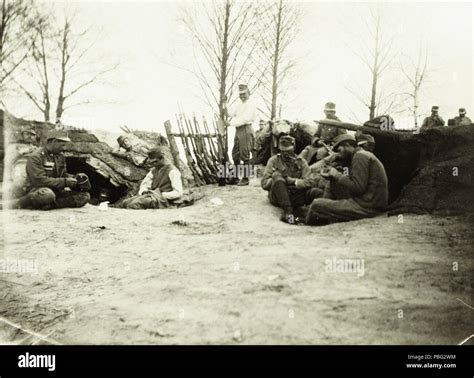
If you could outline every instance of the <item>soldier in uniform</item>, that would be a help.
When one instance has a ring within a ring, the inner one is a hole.
[[[160,146],[149,151],[148,156],[148,161],[152,168],[140,184],[138,195],[130,198],[126,200],[122,203],[122,207],[130,209],[158,209],[167,208],[171,206],[183,197],[183,186],[180,171],[172,164],[168,160],[165,150]]]
[[[327,156],[328,156],[328,152],[323,146],[322,141],[327,145],[332,146],[334,138],[336,138],[338,135],[347,134],[347,131],[344,129],[334,127],[326,125],[319,124],[316,133],[315,133],[312,145],[314,145],[318,147],[316,159],[318,161]],[[332,120],[341,121],[336,115],[336,107],[333,102],[329,102],[325,104],[324,112],[327,120]]]
[[[297,156],[294,151],[295,141],[293,137],[284,135],[280,137],[279,144],[279,148],[280,152],[269,159],[262,178],[261,183],[262,188],[268,192],[269,199],[272,204],[283,209],[281,220],[290,224],[295,224],[300,221],[294,214],[294,210],[312,202],[313,196],[312,190],[308,190],[312,184],[309,167],[305,160]]]
[[[67,173],[65,157],[62,153],[63,149],[65,143],[70,141],[65,132],[52,130],[48,133],[45,147],[37,150],[28,156],[26,167],[27,176],[25,186],[25,195],[14,201],[11,207],[40,209],[45,210],[70,207],[72,208],[84,206],[90,199],[90,194],[86,191],[82,191],[83,187],[79,188],[77,179],[72,175]]]
[[[469,119],[471,118],[466,117],[466,109],[464,108],[460,108],[459,111],[459,116],[456,116],[454,119],[454,125],[458,126],[461,125],[471,125],[472,123],[473,122]]]
[[[148,168],[146,159],[147,159],[148,150],[150,150],[141,144],[133,145],[128,135],[126,134],[122,134],[116,139],[119,145],[119,149],[112,151],[112,154],[130,161],[135,165],[139,167],[145,166]],[[120,148],[124,148],[123,152]]]
[[[343,158],[348,158],[351,162],[349,174],[345,175],[334,168],[330,168],[321,173],[331,181],[347,189],[350,197],[340,199],[318,198],[311,203],[306,220],[306,224],[324,224],[330,221],[347,221],[375,216],[384,211],[388,203],[388,179],[382,163],[371,153],[357,146],[355,138],[349,134],[337,136],[333,149]]]
[[[230,119],[227,125],[230,126],[234,126],[236,129],[234,141],[234,145],[232,151],[232,156],[236,169],[240,164],[241,162],[248,167],[242,171],[249,171],[248,166],[255,148],[255,129],[259,129],[259,117],[256,106],[250,97],[250,92],[247,85],[241,84],[239,86],[239,93],[240,101],[230,109],[229,114]],[[249,178],[245,176],[236,184],[240,186],[249,185]]]
[[[420,133],[424,132],[430,129],[441,127],[445,125],[445,121],[439,116],[439,106],[432,106],[431,111],[431,116],[425,118],[420,129]]]

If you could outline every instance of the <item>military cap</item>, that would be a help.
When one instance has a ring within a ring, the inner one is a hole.
[[[466,114],[466,109],[464,108],[459,108],[459,114]]]
[[[334,138],[334,142],[333,149],[334,152],[337,152],[337,149],[341,143],[347,141],[351,141],[355,147],[356,143],[357,144],[355,137],[349,134],[341,134]]]
[[[279,147],[280,151],[290,151],[294,150],[295,144],[295,139],[292,137],[288,135],[284,135],[280,137],[279,142]]]
[[[34,130],[30,129],[25,129],[21,131],[23,132],[21,133],[27,133],[32,135],[36,135],[36,132]]]
[[[327,112],[336,112],[336,105],[332,102],[327,102],[325,105],[324,111]]]
[[[359,134],[356,139],[358,145],[362,145],[368,143],[376,144],[375,143],[375,141],[372,135],[368,134]]]
[[[247,85],[245,84],[240,84],[238,85],[239,91],[239,93],[245,93],[249,90]]]
[[[439,110],[439,106],[437,106],[433,105],[431,109],[432,112],[435,111],[437,112]]]
[[[66,132],[57,130],[51,130],[47,135],[46,141],[47,139],[47,141],[55,139],[56,140],[67,142],[71,142],[71,141],[68,137]]]

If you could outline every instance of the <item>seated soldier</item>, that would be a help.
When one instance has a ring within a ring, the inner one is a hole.
[[[174,202],[180,200],[183,195],[183,186],[180,171],[172,164],[167,159],[164,147],[158,147],[149,151],[148,156],[148,162],[153,167],[145,177],[141,183],[139,190],[138,195],[125,200],[121,206],[129,209],[159,209],[171,207]]]
[[[294,214],[295,209],[310,203],[314,197],[312,190],[308,190],[311,186],[311,182],[309,178],[310,171],[307,163],[296,155],[294,151],[295,143],[295,139],[290,136],[281,136],[279,142],[279,147],[280,153],[270,158],[265,169],[261,182],[262,189],[269,191],[269,199],[272,204],[283,209],[281,220],[290,224],[295,224],[300,221]]]
[[[311,204],[306,220],[306,224],[325,224],[331,221],[346,221],[375,216],[385,211],[388,201],[388,182],[385,170],[381,162],[371,153],[357,146],[355,138],[349,134],[337,136],[333,149],[339,153],[342,158],[348,158],[351,162],[349,174],[345,175],[339,172],[334,168],[329,168],[321,173],[331,181],[348,189],[351,198],[339,199],[317,198]]]
[[[57,131],[54,130],[49,132],[46,139],[46,144],[44,148],[40,148],[28,156],[26,167],[27,174],[24,191],[26,194],[11,203],[10,207],[41,209],[46,210],[57,208],[76,207],[81,207],[90,201],[90,196],[87,191],[83,191],[83,187],[78,188],[78,182],[76,178],[66,172],[66,163],[65,158],[62,152],[65,143],[70,141],[65,132]]]
[[[315,136],[313,136],[311,140],[311,143],[302,150],[298,156],[299,157],[305,160],[310,166],[315,163],[317,162],[317,153],[320,147],[321,147],[319,143],[319,138]]]

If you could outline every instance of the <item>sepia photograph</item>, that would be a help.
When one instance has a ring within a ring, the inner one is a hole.
[[[474,344],[474,76],[473,1],[357,1],[233,0],[119,1],[1,0],[0,29],[0,149],[1,157],[0,344],[4,346],[127,345],[240,345],[456,346],[465,349]],[[457,361],[407,355],[402,362],[407,372],[420,363],[454,377]],[[18,362],[18,368],[39,367],[54,370],[54,359],[35,360],[32,347]]]

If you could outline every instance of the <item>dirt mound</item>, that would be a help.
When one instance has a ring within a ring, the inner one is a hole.
[[[391,211],[423,213],[425,212],[445,215],[469,212],[474,212],[474,201],[472,201],[474,190],[474,128],[470,126],[452,126],[430,130],[424,133],[412,136],[401,145],[412,152],[411,156],[416,156],[415,147],[418,151],[417,159],[409,182],[403,188],[399,197],[390,205]],[[409,167],[410,162],[405,158],[399,162]]]

